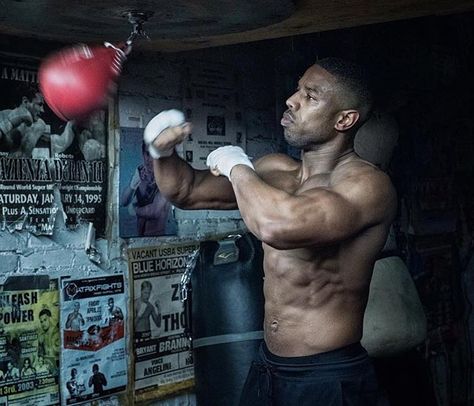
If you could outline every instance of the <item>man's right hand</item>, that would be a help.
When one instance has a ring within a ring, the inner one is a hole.
[[[175,146],[184,141],[191,132],[192,128],[190,123],[185,122],[184,114],[180,111],[176,110],[167,110],[160,113],[149,122],[145,128],[144,133],[144,141],[149,147],[149,151],[151,156],[156,159],[171,156],[174,150]]]

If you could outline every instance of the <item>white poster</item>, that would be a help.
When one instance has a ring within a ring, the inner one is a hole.
[[[197,243],[183,243],[174,245],[129,249],[128,254],[131,279],[133,286],[133,321],[134,331],[133,335],[135,362],[135,400],[142,400],[163,397],[190,388],[194,385],[193,361],[188,339],[184,333],[187,322],[183,306],[179,296],[180,281],[190,256],[200,247]]]
[[[111,275],[96,278],[74,279],[63,279],[61,293],[62,306],[61,311],[62,348],[61,359],[61,383],[62,405],[68,405],[82,403],[126,390],[128,378],[125,331],[125,322],[127,315],[124,275]]]
[[[184,144],[183,158],[196,169],[205,169],[207,155],[218,147],[228,145],[236,145],[246,149],[246,135],[241,110],[238,81],[233,74],[232,68],[226,65],[218,64],[212,64],[206,63],[196,63],[188,70],[186,75],[183,104],[186,120],[193,123],[193,133]]]

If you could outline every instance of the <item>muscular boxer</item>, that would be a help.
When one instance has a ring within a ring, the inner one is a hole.
[[[80,312],[80,303],[75,301],[74,305],[73,312],[72,312],[68,314],[65,326],[67,330],[68,329],[74,331],[81,331],[81,328],[84,326],[85,322],[83,317],[81,313]]]
[[[7,152],[13,157],[24,157],[31,158],[34,149],[37,145],[39,140],[43,139],[50,142],[53,155],[55,153],[64,151],[71,143],[74,138],[73,125],[72,121],[68,122],[63,130],[62,134],[48,134],[47,125],[40,116],[44,111],[44,99],[40,92],[30,92],[31,96],[23,96],[20,104],[15,109],[8,109],[0,111],[0,151]]]
[[[152,319],[158,329],[161,327],[161,308],[158,300],[155,301],[154,306],[150,301],[151,292],[153,287],[149,281],[144,281],[141,285],[141,295],[135,300],[134,304],[135,320],[134,318],[135,328],[135,335],[138,340],[152,338],[151,329],[150,317]]]
[[[361,67],[336,58],[327,58],[310,67],[299,80],[296,91],[286,102],[288,108],[281,119],[286,141],[292,146],[301,149],[301,160],[295,160],[283,154],[271,154],[252,163],[240,148],[232,146],[218,148],[209,155],[207,161],[210,170],[194,170],[176,155],[173,148],[191,132],[191,123],[180,123],[166,112],[154,118],[145,129],[145,141],[150,144],[150,152],[154,158],[155,178],[162,193],[176,206],[186,209],[239,209],[248,229],[262,241],[264,252],[264,284],[265,306],[264,339],[258,358],[252,365],[242,394],[241,405],[338,405],[347,404],[365,406],[376,404],[377,388],[374,372],[366,352],[360,344],[364,314],[374,262],[385,241],[396,210],[396,193],[387,175],[358,156],[352,147],[355,132],[368,118],[371,107],[371,98]]]

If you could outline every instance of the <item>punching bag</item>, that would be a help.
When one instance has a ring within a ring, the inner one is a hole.
[[[39,67],[38,76],[40,90],[44,97],[47,104],[56,115],[64,121],[75,120],[82,121],[87,119],[89,115],[96,111],[106,108],[109,97],[115,94],[117,81],[121,71],[122,65],[126,58],[126,54],[123,50],[106,42],[103,46],[90,47],[84,44],[60,50],[46,58]]]
[[[193,348],[197,404],[201,406],[229,406],[238,405],[242,388],[252,361],[256,354],[263,335],[263,316],[264,312],[262,251],[261,243],[250,234],[245,234],[237,240],[209,241],[201,243],[200,257],[191,277],[192,291],[192,326]]]
[[[368,301],[364,316],[363,335],[361,342],[371,357],[386,357],[396,355],[412,349],[423,342],[427,335],[427,320],[416,287],[406,266],[402,259],[397,256],[389,256],[376,261],[371,282]]]

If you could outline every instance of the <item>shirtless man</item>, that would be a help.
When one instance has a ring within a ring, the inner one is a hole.
[[[77,331],[81,331],[81,328],[84,326],[85,322],[83,317],[81,313],[80,312],[80,303],[78,302],[74,302],[74,307],[72,312],[68,314],[65,326],[67,330]]]
[[[49,134],[47,131],[47,125],[40,116],[44,111],[44,99],[41,93],[30,91],[30,96],[23,96],[21,102],[15,109],[0,110],[0,152],[8,152],[11,157],[20,157],[31,158],[39,140],[43,139],[50,142],[53,155],[55,153],[64,151],[71,143],[74,138],[73,123],[71,120],[66,124],[62,134]]]
[[[358,156],[352,147],[356,130],[367,120],[371,107],[371,98],[360,67],[336,58],[327,58],[310,67],[299,80],[297,90],[286,102],[288,108],[281,119],[286,141],[291,145],[301,149],[301,162],[281,154],[270,154],[252,164],[240,147],[226,146],[213,151],[206,160],[211,171],[195,171],[176,155],[173,148],[191,132],[191,123],[166,127],[167,122],[151,121],[145,130],[145,139],[150,145],[150,153],[154,156],[155,178],[162,193],[177,207],[188,209],[239,209],[248,229],[262,241],[264,252],[264,284],[265,306],[264,339],[258,358],[251,368],[242,394],[241,405],[338,405],[347,404],[365,406],[376,404],[377,386],[374,372],[366,352],[359,344],[362,334],[363,320],[373,266],[377,255],[383,246],[396,211],[396,193],[387,175]]]
[[[150,339],[152,337],[150,317],[151,318],[159,330],[161,326],[161,310],[159,301],[156,299],[154,306],[150,301],[151,292],[153,287],[149,281],[143,281],[141,285],[141,293],[139,298],[135,299],[134,306],[135,317],[134,321],[135,325],[135,339],[142,340]]]

